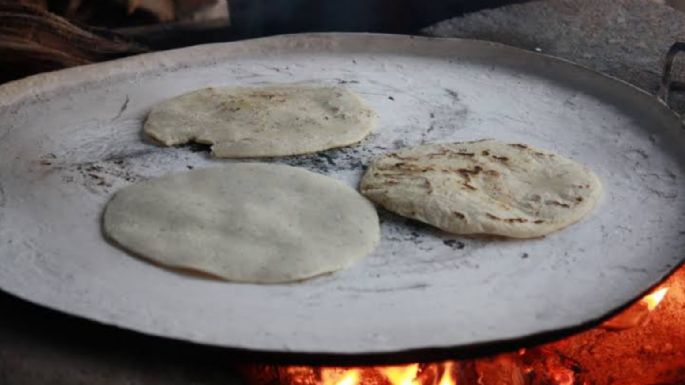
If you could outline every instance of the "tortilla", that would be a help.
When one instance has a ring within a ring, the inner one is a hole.
[[[192,141],[212,145],[213,156],[231,158],[284,156],[309,153],[352,144],[360,141],[369,134],[376,125],[377,115],[360,97],[345,88],[329,86],[289,85],[279,86],[206,88],[173,98],[153,107],[143,128],[146,134],[167,146],[182,144]]]
[[[126,187],[116,193],[106,207],[103,224],[105,234],[119,245],[139,256],[166,267],[197,271],[232,281],[262,283],[277,283],[301,280],[345,268],[371,252],[379,241],[379,222],[374,206],[355,190],[334,179],[301,169],[283,165],[244,163],[217,168],[202,169],[172,174]]]
[[[509,144],[489,139],[480,141],[448,144],[431,144],[402,149],[374,160],[361,181],[361,192],[378,204],[395,213],[430,224],[450,233],[461,234],[490,234],[516,238],[540,237],[561,229],[579,220],[591,211],[603,193],[599,178],[589,169],[571,160],[554,153],[523,144]]]

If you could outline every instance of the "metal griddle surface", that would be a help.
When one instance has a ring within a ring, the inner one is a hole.
[[[685,251],[685,139],[677,116],[645,92],[570,63],[488,42],[375,35],[323,34],[286,36],[168,51],[36,76],[0,87],[0,288],[32,302],[97,321],[155,335],[227,347],[273,352],[345,354],[379,354],[430,348],[453,348],[525,337],[593,322],[639,296],[681,262]],[[191,147],[162,148],[141,140],[141,125],[151,106],[170,97],[206,86],[269,84],[273,82],[306,82],[343,85],[363,95],[380,113],[380,128],[361,144],[312,155],[266,160],[303,167],[356,185],[369,158],[400,147],[429,142],[449,142],[488,138],[527,143],[557,152],[592,167],[604,181],[605,197],[591,216],[565,230],[540,239],[516,241],[456,237],[381,211],[383,240],[374,253],[350,269],[297,284],[281,285],[234,284],[181,275],[152,266],[107,243],[101,235],[100,216],[105,203],[117,189],[143,179],[175,171],[227,164]]]

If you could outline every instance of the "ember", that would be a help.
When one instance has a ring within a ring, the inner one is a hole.
[[[685,384],[685,330],[681,327],[685,319],[685,312],[654,312],[670,292],[674,299],[666,302],[668,307],[685,308],[685,269],[680,269],[666,283],[598,327],[555,342],[530,348],[521,348],[517,352],[482,358],[428,363],[415,363],[393,366],[337,367],[253,365],[242,370],[252,385],[612,385]]]

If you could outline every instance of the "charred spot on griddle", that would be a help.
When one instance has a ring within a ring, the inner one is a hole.
[[[41,165],[45,166],[49,166],[53,164],[54,163],[53,161],[57,158],[55,154],[51,153],[47,153],[40,159],[38,163]]]
[[[529,256],[529,254],[525,252],[521,255],[522,260],[523,259],[527,259]]]
[[[189,170],[193,170],[194,168],[194,166],[190,165],[186,165],[187,169]]]
[[[321,152],[323,153],[318,153],[318,156],[325,159],[328,163],[330,165],[335,166],[336,164],[335,160],[328,154]]]
[[[388,99],[392,101],[394,101],[395,100],[393,96],[388,96]]]
[[[97,165],[91,165],[93,164],[89,165],[85,168],[85,171],[90,172],[98,172],[102,171],[102,167]]]
[[[451,239],[446,239],[448,240],[443,240],[443,244],[451,248],[456,250],[460,250],[465,248],[465,244],[462,242],[457,240]]]

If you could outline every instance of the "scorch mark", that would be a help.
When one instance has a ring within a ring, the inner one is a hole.
[[[130,101],[130,99],[129,95],[126,95],[125,99],[118,112],[115,117],[112,118],[112,121],[116,120],[120,118],[127,108]]]

